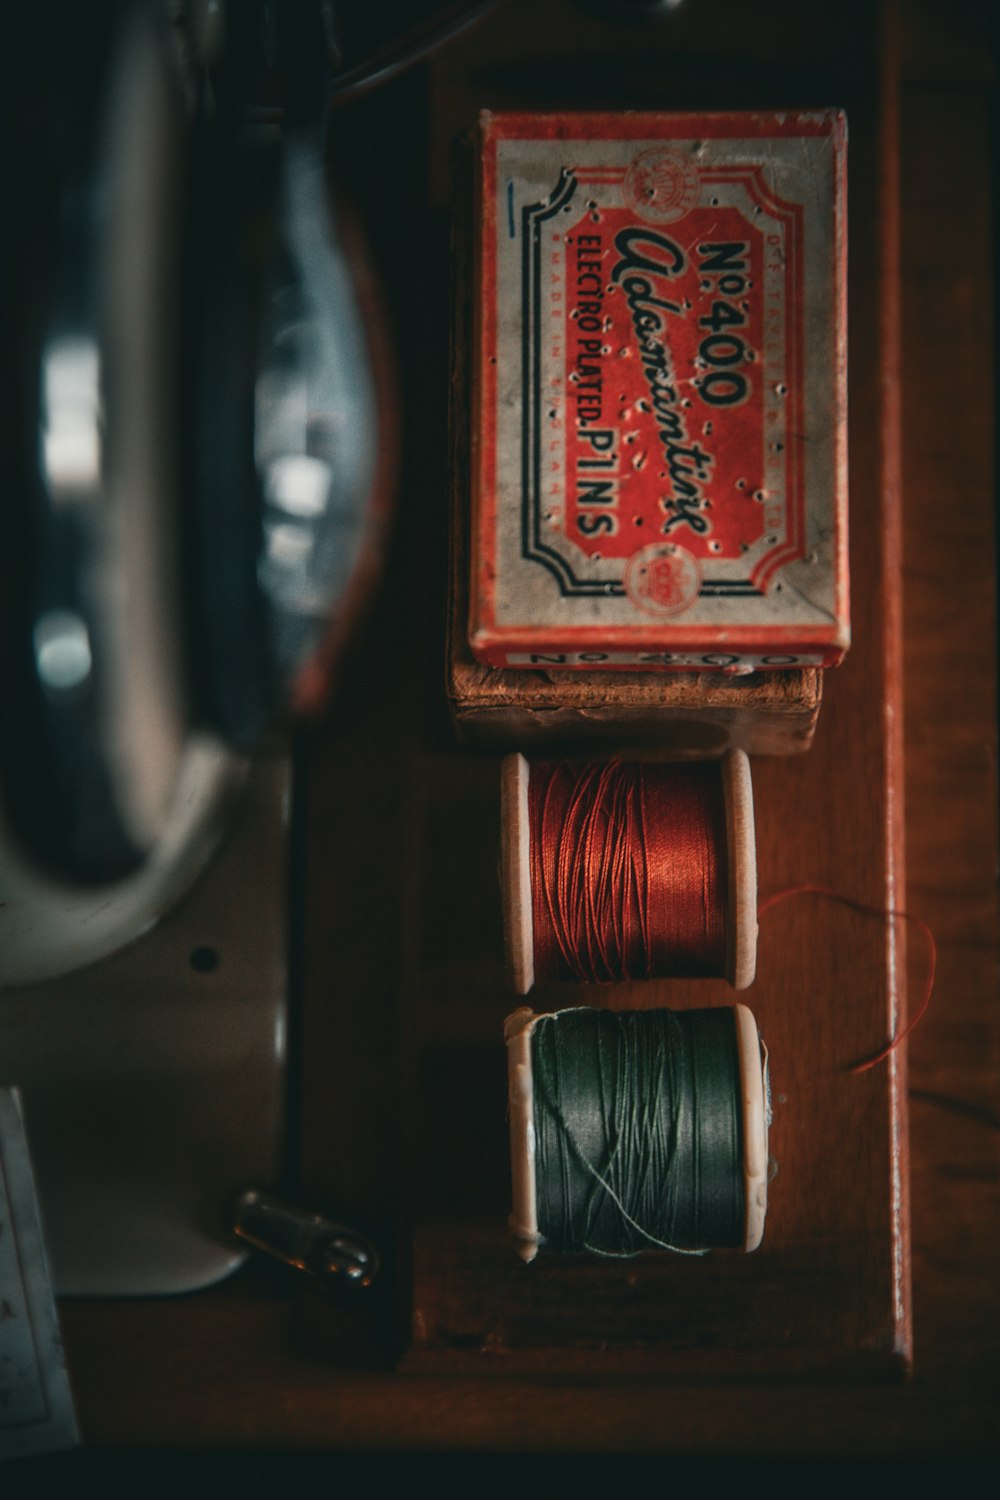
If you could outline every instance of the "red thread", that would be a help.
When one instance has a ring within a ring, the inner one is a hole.
[[[896,919],[910,923],[921,931],[927,941],[929,958],[927,975],[920,1002],[914,1014],[903,1028],[880,1051],[847,1069],[851,1073],[860,1074],[885,1060],[915,1028],[926,1012],[933,992],[937,962],[937,944],[932,930],[926,922],[902,909],[892,909],[869,905],[822,885],[804,884],[780,890],[761,901],[758,907],[758,918],[771,907],[788,898],[802,894],[817,894],[864,914],[881,918]]]
[[[672,975],[720,975],[724,970],[727,866],[722,778],[718,764],[667,765],[650,763],[629,765],[613,761],[604,765],[532,764],[529,783],[529,808],[535,969],[538,978],[604,982]]]

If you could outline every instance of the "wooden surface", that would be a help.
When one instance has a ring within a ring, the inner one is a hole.
[[[501,972],[486,970],[470,994],[467,954],[452,937],[431,969],[411,960],[414,1049],[423,1079],[414,1101],[416,1215],[413,1239],[413,1340],[401,1363],[407,1371],[480,1374],[500,1360],[509,1375],[540,1371],[576,1376],[785,1377],[806,1373],[868,1378],[901,1374],[910,1353],[904,1059],[855,1078],[846,1069],[884,1044],[902,1002],[897,983],[905,946],[890,925],[804,899],[769,914],[762,934],[757,982],[746,995],[770,1052],[774,1109],[770,1147],[776,1166],[764,1245],[754,1255],[644,1256],[633,1261],[539,1258],[528,1271],[511,1255],[504,1221],[510,1198],[496,1041],[511,1000]],[[895,330],[883,284],[893,265],[894,154],[885,158],[870,35],[867,68],[855,73],[834,57],[823,80],[809,79],[810,96],[845,104],[851,124],[850,168],[852,389],[851,474],[855,645],[845,666],[831,675],[812,748],[806,757],[754,763],[761,895],[805,880],[831,886],[878,907],[893,907],[902,873],[901,780],[899,745],[897,489],[885,482],[897,446],[881,370],[895,363]],[[436,872],[451,844],[432,920],[447,935],[472,907],[486,916],[496,905],[493,834],[484,850],[454,829],[496,816],[496,761],[480,758],[462,789],[454,780],[458,757],[446,752],[429,764],[429,794],[442,811],[424,830],[426,870]],[[732,1004],[736,996],[724,982],[687,981],[591,987],[537,984],[529,999],[537,1012],[582,1003],[622,1008]],[[658,87],[681,104],[691,87],[687,57],[667,48],[657,58]],[[497,68],[503,104],[534,78],[521,36]],[[555,88],[582,105],[586,64],[556,77]],[[642,65],[610,102],[642,104],[647,75]],[[726,85],[754,92],[753,103],[771,103],[751,74],[730,68]],[[704,46],[708,17],[691,11],[685,45]],[[557,43],[536,33],[530,45],[547,58]],[[806,103],[789,71],[780,85]],[[700,82],[695,101],[711,103]],[[851,819],[834,814],[850,802]]]
[[[764,917],[757,984],[746,994],[774,1055],[778,1162],[764,1247],[756,1256],[696,1266],[702,1318],[684,1321],[690,1286],[671,1263],[642,1262],[628,1303],[600,1267],[526,1286],[496,1224],[508,1208],[500,1024],[505,1008],[496,874],[496,762],[455,751],[442,692],[445,467],[441,415],[447,373],[439,311],[447,302],[446,226],[434,212],[386,275],[397,318],[407,410],[404,480],[396,552],[366,642],[329,725],[306,746],[304,1001],[295,1050],[294,1175],[307,1201],[361,1222],[388,1250],[382,1292],[360,1309],[327,1305],[262,1267],[186,1302],[68,1303],[61,1310],[84,1437],[100,1444],[819,1454],[995,1452],[996,1280],[996,820],[988,86],[979,7],[906,7],[902,39],[902,383],[878,371],[872,348],[886,310],[874,294],[885,241],[876,218],[872,118],[859,111],[852,179],[852,472],[856,645],[830,685],[809,755],[755,766],[761,889],[817,879],[871,901],[902,900],[934,925],[942,949],[937,996],[910,1048],[914,1372],[908,1383],[886,1382],[907,1339],[905,1280],[885,1232],[885,1213],[906,1214],[889,1119],[904,1063],[850,1080],[835,1069],[880,1043],[892,977],[881,924],[803,900]],[[704,4],[689,7],[696,75],[714,77],[725,12],[729,83],[749,65],[778,84],[791,67],[807,93],[836,75],[860,102],[872,84],[870,9]],[[440,164],[418,131],[399,137],[367,101],[341,127],[383,147],[380,210],[365,203],[375,240],[384,243],[403,206],[438,201]],[[875,413],[902,392],[903,614],[897,621],[879,580],[899,564],[898,535],[881,526],[879,496],[894,484]],[[428,110],[425,73],[398,84],[397,107]],[[525,33],[497,20],[478,32],[475,47],[502,40]],[[721,986],[670,991],[686,1003],[731,999]],[[905,788],[908,884],[899,856]],[[911,943],[912,983],[925,959]]]

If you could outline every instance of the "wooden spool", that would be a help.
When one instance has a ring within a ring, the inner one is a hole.
[[[512,1211],[508,1222],[524,1261],[532,1261],[544,1239],[538,1230],[533,1078],[531,1038],[540,1017],[524,1006],[506,1018],[504,1033],[508,1056],[508,1089],[512,1182]],[[768,1104],[767,1053],[759,1037],[755,1019],[746,1005],[732,1007],[738,1048],[742,1115],[744,1206],[744,1251],[754,1251],[762,1242],[767,1206],[768,1166]]]
[[[728,879],[727,889],[725,978],[738,991],[750,986],[755,976],[757,937],[757,890],[755,836],[751,775],[748,758],[742,750],[730,750],[721,760],[725,813]],[[530,765],[520,753],[505,757],[501,770],[501,877],[506,959],[509,978],[517,994],[528,994],[535,981],[531,864],[531,832],[528,802]]]

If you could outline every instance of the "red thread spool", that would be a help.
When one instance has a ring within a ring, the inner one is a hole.
[[[536,979],[598,982],[697,975],[726,977],[735,988],[745,988],[754,978],[757,936],[754,825],[749,764],[743,751],[731,751],[721,762],[576,764],[568,762],[528,764],[519,754],[506,758],[502,771],[503,879],[506,944],[512,983],[519,994],[527,993]]]

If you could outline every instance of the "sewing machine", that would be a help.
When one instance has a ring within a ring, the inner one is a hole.
[[[85,1295],[190,1291],[225,1276],[246,1254],[232,1234],[237,1191],[283,1174],[289,1017],[290,724],[326,705],[332,675],[378,573],[391,489],[391,378],[379,364],[374,302],[354,231],[343,232],[324,164],[329,103],[363,89],[469,19],[482,6],[404,6],[386,22],[357,7],[291,2],[236,7],[195,0],[185,5],[41,6],[23,22],[21,87],[12,91],[8,197],[22,209],[6,293],[5,444],[12,478],[4,524],[4,728],[0,828],[0,1074],[22,1090],[58,1292]]]

